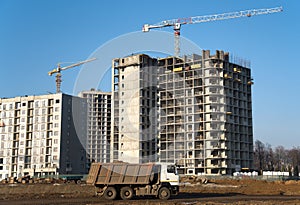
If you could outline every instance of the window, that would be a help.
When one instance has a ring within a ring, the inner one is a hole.
[[[3,164],[3,158],[0,158],[0,164]]]
[[[61,101],[59,99],[56,99],[55,103],[57,104]]]
[[[0,166],[0,170],[3,170],[3,166]]]
[[[174,165],[168,165],[167,168],[167,173],[176,173],[176,169]]]

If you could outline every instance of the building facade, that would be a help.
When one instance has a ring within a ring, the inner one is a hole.
[[[84,91],[78,94],[80,97],[88,99],[87,100],[87,138],[86,145],[87,157],[90,163],[93,162],[101,162],[106,163],[110,162],[111,125],[111,92],[103,92],[92,89],[89,91]]]
[[[157,161],[157,142],[158,130],[157,121],[158,117],[157,106],[157,60],[143,54],[138,54],[122,58],[113,59],[112,66],[112,100],[113,113],[112,124],[112,138],[111,155],[112,161],[117,160],[127,162],[136,163],[153,162]]]
[[[159,162],[176,163],[180,168],[179,170],[181,174],[199,175],[204,174],[230,174],[243,168],[253,168],[253,141],[251,88],[252,82],[250,69],[238,64],[233,63],[229,61],[229,54],[222,51],[216,51],[216,55],[210,55],[210,51],[203,51],[202,56],[198,55],[185,56],[184,58],[169,57],[158,60],[158,74],[159,78],[158,82],[159,96],[159,124],[160,128],[159,133]]]
[[[249,65],[244,62],[234,62],[229,59],[229,54],[217,50],[215,55],[211,55],[209,51],[203,51],[202,55],[195,54],[181,58],[171,57],[156,59],[143,54],[135,55],[123,58],[113,59],[113,85],[113,118],[111,158],[117,160],[129,162],[136,162],[158,161],[162,163],[174,163],[178,165],[180,173],[189,175],[214,174],[230,174],[243,168],[253,168],[253,141],[251,84],[253,84]]]
[[[55,94],[36,96],[30,96],[0,99],[0,179],[23,176],[27,174],[34,176],[40,176],[62,174],[82,174],[87,172],[86,163],[85,141],[86,133],[85,119],[86,113],[86,101],[80,98],[59,93]]]

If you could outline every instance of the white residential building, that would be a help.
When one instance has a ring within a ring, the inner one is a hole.
[[[27,174],[37,176],[61,174],[82,174],[87,172],[86,161],[85,141],[86,135],[86,100],[79,98],[59,93],[54,94],[35,96],[29,96],[10,98],[0,98],[0,179],[23,176]]]

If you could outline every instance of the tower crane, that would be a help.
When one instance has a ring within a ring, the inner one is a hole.
[[[60,89],[62,80],[61,79],[61,71],[65,70],[78,66],[82,65],[82,64],[96,60],[96,58],[92,58],[90,59],[78,62],[74,64],[68,66],[62,67],[61,67],[60,63],[57,64],[57,68],[54,69],[48,72],[48,75],[51,76],[56,73],[56,93],[60,93],[61,91]]]
[[[149,32],[151,29],[167,27],[173,26],[175,41],[174,39],[175,45],[175,56],[179,57],[180,53],[180,30],[182,25],[189,24],[203,23],[206,22],[222,20],[237,18],[245,17],[249,17],[259,15],[275,13],[283,11],[283,7],[274,7],[276,8],[258,9],[254,9],[241,11],[218,14],[199,16],[185,18],[181,18],[162,21],[156,24],[151,25],[147,24],[143,24],[143,32]]]

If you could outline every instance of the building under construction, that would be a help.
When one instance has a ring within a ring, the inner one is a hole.
[[[250,69],[229,61],[229,54],[222,51],[216,51],[216,55],[210,55],[210,51],[203,51],[202,56],[198,55],[185,56],[184,58],[169,57],[158,60],[158,74],[159,78],[158,82],[159,96],[159,161],[163,162],[176,163],[180,168],[180,173],[185,174],[231,174],[236,170],[253,167],[253,142],[252,119],[251,90],[252,81],[251,76]]]
[[[244,62],[235,63],[229,60],[229,54],[217,50],[215,55],[210,55],[210,51],[203,51],[202,55],[183,56],[183,58],[171,57],[155,59],[143,54],[130,56],[113,60],[113,84],[114,124],[112,142],[113,159],[131,162],[157,161],[177,164],[181,174],[197,175],[202,174],[229,174],[242,168],[253,168],[253,142],[252,119],[251,89],[252,81],[249,66]]]
[[[111,159],[134,163],[157,162],[157,146],[158,126],[157,122],[158,118],[157,102],[158,98],[157,93],[157,59],[155,59],[143,54],[139,54],[121,58],[113,59],[112,74],[112,80],[113,84],[112,93],[112,106],[113,110],[112,125],[112,134]]]
[[[88,156],[89,162],[101,162],[105,163],[110,162],[110,158],[111,126],[111,92],[104,92],[93,89],[89,90],[91,91],[83,91],[79,93],[79,96],[87,99],[87,134],[86,149]]]

